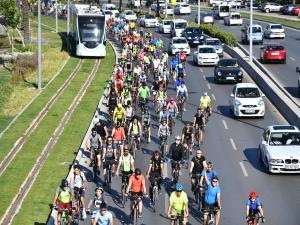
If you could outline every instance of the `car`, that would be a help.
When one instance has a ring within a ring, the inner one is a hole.
[[[264,37],[267,38],[271,39],[272,38],[285,38],[285,30],[283,26],[279,24],[268,24],[264,32]]]
[[[185,37],[188,41],[190,46],[194,46],[196,45],[203,44],[204,40],[204,37],[203,32],[200,27],[188,27],[183,31],[182,36]]]
[[[239,0],[224,0],[222,3],[222,5],[229,5],[230,8],[240,8],[241,6],[241,1]]]
[[[214,47],[216,52],[219,56],[219,57],[223,57],[223,45],[221,41],[217,38],[206,38],[204,42],[205,45],[212,46]]]
[[[131,7],[137,8],[141,6],[141,1],[139,0],[129,0],[127,4],[128,9],[129,8],[133,8]]]
[[[103,4],[102,6],[102,10],[105,11],[110,11],[113,13],[116,18],[119,14],[119,12],[116,6],[117,5],[111,4]]]
[[[293,14],[292,13],[292,10],[298,5],[292,4],[288,4],[284,5],[281,9],[282,14],[289,15]]]
[[[200,23],[204,24],[209,23],[214,24],[214,19],[213,12],[211,11],[204,11],[200,13]],[[195,22],[198,23],[198,13],[195,18]]]
[[[137,19],[137,17],[135,13],[133,12],[135,11],[130,10],[126,10],[121,14],[121,18],[122,18],[129,21],[136,21]]]
[[[157,2],[156,1],[152,4],[151,5],[151,9],[152,11],[156,11],[157,9]],[[165,2],[159,2],[159,7],[161,7],[165,5]]]
[[[190,47],[186,38],[184,37],[173,37],[171,40],[169,47],[169,52],[173,55],[177,54],[175,53],[183,52],[187,54],[190,54]]]
[[[268,173],[277,173],[275,174],[284,173],[300,173],[300,133],[299,129],[295,126],[291,125],[270,125],[261,133],[259,143],[259,158],[263,164],[265,168]]]
[[[262,47],[260,51],[260,59],[262,63],[273,62],[279,62],[283,64],[287,63],[286,62],[286,51],[284,46],[278,43],[274,43],[272,44],[268,44]]]
[[[187,26],[187,21],[182,19],[174,19],[176,20],[172,20],[171,25],[171,36],[174,37],[180,37],[182,33]]]
[[[294,7],[291,14],[293,15],[297,15],[296,16],[300,13],[300,5],[295,7]]]
[[[230,11],[230,6],[225,4],[220,4],[220,5],[213,7],[212,11],[214,16],[214,18],[219,19],[221,19],[229,15]]]
[[[197,47],[197,51],[194,52],[193,57],[193,62],[197,65],[217,65],[219,61],[219,57],[215,50],[216,49],[212,46],[204,45],[200,45]]]
[[[165,5],[163,5],[160,9],[160,13],[161,15],[165,15],[165,14],[173,16],[174,14],[174,10],[172,6],[170,5],[167,6],[167,10],[165,9]]]
[[[241,25],[243,24],[243,20],[240,13],[236,12],[232,12],[228,14],[230,15],[226,17],[224,17],[224,25],[230,25],[228,26],[235,25]]]
[[[234,86],[229,100],[230,110],[233,115],[234,118],[243,117],[264,117],[265,113],[265,104],[263,98],[264,96],[256,85],[252,83],[239,83]]]
[[[253,9],[261,9],[262,6],[261,1],[256,1],[254,0],[252,4]],[[245,3],[246,8],[250,8],[250,2],[252,1],[247,0]]]
[[[208,6],[214,7],[219,5],[222,4],[223,0],[209,0],[208,4],[210,5]]]
[[[140,25],[144,27],[157,27],[159,25],[158,20],[156,17],[150,14],[147,14],[140,17]]]
[[[242,82],[243,78],[243,73],[240,67],[236,58],[227,58],[225,59],[220,59],[218,63],[215,67],[214,72],[214,80],[216,83],[225,82]]]
[[[280,12],[280,11],[283,6],[277,3],[271,2],[273,3],[269,2],[267,2],[262,6],[261,10],[267,13],[272,12]]]
[[[191,14],[191,9],[190,5],[184,3],[182,4],[177,4],[174,9],[174,14],[180,15],[187,14]]]
[[[264,44],[263,43],[263,30],[261,26],[262,25],[257,24],[253,24],[252,27],[252,43]],[[248,24],[241,29],[241,42],[244,44],[249,44],[250,40],[250,25]]]
[[[159,23],[158,30],[159,32],[164,33],[171,33],[171,24],[172,20],[161,20]]]

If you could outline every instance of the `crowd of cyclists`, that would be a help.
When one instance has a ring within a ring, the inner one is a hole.
[[[215,225],[219,224],[222,206],[220,186],[220,181],[212,162],[207,162],[201,147],[204,139],[203,134],[212,111],[212,101],[206,92],[201,96],[197,110],[191,122],[186,122],[180,134],[175,134],[175,141],[168,147],[167,140],[174,133],[176,124],[186,110],[186,104],[188,96],[186,62],[187,56],[182,52],[169,59],[169,54],[163,49],[164,43],[160,38],[148,31],[136,28],[135,23],[116,18],[107,20],[107,29],[123,46],[120,61],[114,66],[112,77],[106,97],[108,110],[107,123],[99,120],[95,125],[86,143],[85,154],[90,155],[90,165],[93,169],[94,178],[102,176],[100,171],[103,171],[103,184],[96,187],[94,195],[85,208],[85,191],[87,187],[87,181],[78,163],[74,165],[69,180],[63,179],[60,186],[57,190],[52,203],[54,207],[58,207],[58,224],[62,224],[63,215],[69,225],[76,215],[85,220],[87,212],[91,214],[91,224],[108,225],[114,224],[112,214],[107,209],[107,201],[103,193],[105,187],[110,187],[111,175],[121,176],[123,196],[131,198],[130,217],[134,221],[134,212],[136,208],[138,217],[142,217],[143,197],[149,197],[151,205],[155,208],[157,194],[161,192],[163,179],[169,175],[164,172],[164,163],[170,161],[172,169],[172,187],[174,191],[170,194],[167,214],[170,219],[170,224],[176,224],[178,219],[182,225],[187,224],[189,213],[188,196],[179,180],[183,167],[187,167],[191,180],[191,190],[195,197],[195,202],[198,206],[199,215],[203,215],[203,224],[208,224],[212,214],[215,218]],[[159,144],[150,160],[146,174],[142,174],[141,169],[136,168],[136,157],[142,145],[151,142],[151,137],[157,136]],[[247,207],[246,220],[250,224],[258,219],[264,219],[262,205],[256,192],[251,192],[246,203]],[[149,111],[153,108],[159,125],[156,133],[152,131],[154,121]],[[169,96],[166,90],[171,86],[176,91],[175,96]],[[75,212],[72,208],[76,203]],[[149,182],[149,188],[145,184]]]

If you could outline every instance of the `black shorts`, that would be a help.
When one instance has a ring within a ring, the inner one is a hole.
[[[208,213],[208,210],[212,210],[216,208],[217,206],[218,208],[218,203],[216,202],[212,204],[210,204],[204,201],[203,210],[205,213]]]
[[[192,138],[187,139],[185,138],[184,137],[183,144],[188,144],[188,145],[192,144]]]
[[[122,182],[123,184],[126,180],[127,185],[129,182],[129,178],[133,172],[132,170],[128,171],[122,171]]]
[[[161,173],[158,171],[153,171],[155,172],[151,172],[149,176],[149,181],[151,184],[151,186],[154,186],[155,182],[155,180],[159,183],[161,179]]]
[[[109,167],[109,165],[111,165],[115,163],[114,158],[110,158],[112,159],[105,159],[104,163],[103,164],[103,169],[108,169]]]
[[[196,124],[197,129],[194,131],[198,132],[198,128],[201,130],[203,130],[204,127],[202,123],[197,123],[199,124]]]
[[[83,188],[74,187],[74,197],[75,199],[79,199],[81,197],[85,197],[85,189]]]

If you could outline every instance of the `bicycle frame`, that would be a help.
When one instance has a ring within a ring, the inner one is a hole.
[[[170,218],[171,221],[175,222],[175,225],[178,224],[176,225],[181,225],[183,220],[183,215],[182,214],[178,214],[175,216]]]
[[[262,217],[260,216],[256,213],[256,214],[249,215],[249,219],[247,220],[247,224],[250,225],[259,225],[259,222]]]
[[[131,205],[132,209],[131,213],[133,221],[133,224],[136,225],[138,221],[139,209],[139,202],[141,201],[142,197],[137,195],[132,195],[131,198]]]
[[[180,166],[180,162],[174,162],[175,164],[172,172],[173,178],[173,182],[175,185],[178,181],[179,177]]]
[[[75,218],[79,219],[79,218],[81,215],[82,209],[81,198],[80,189],[78,188],[74,188],[74,202],[75,214]]]
[[[167,136],[161,136],[160,139],[161,139],[160,148],[162,154],[162,158],[164,159],[166,152],[167,140]]]

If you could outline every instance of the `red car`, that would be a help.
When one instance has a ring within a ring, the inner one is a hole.
[[[300,12],[300,6],[296,6],[298,7],[293,8],[292,13],[292,15],[296,15],[297,16]]]
[[[279,62],[285,64],[286,62],[286,52],[285,47],[279,44],[269,44],[261,48],[260,57],[260,59],[262,63],[271,62]]]

